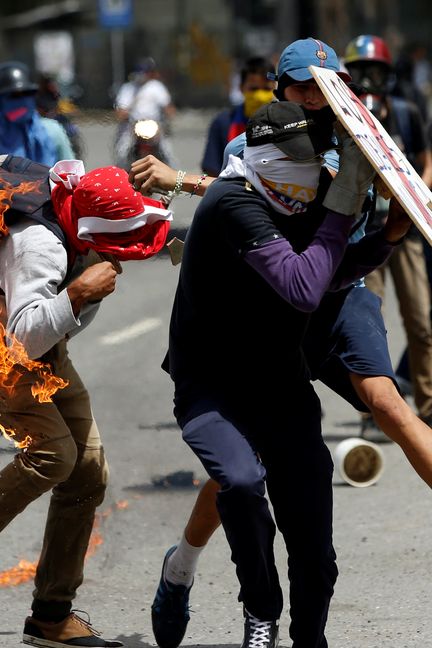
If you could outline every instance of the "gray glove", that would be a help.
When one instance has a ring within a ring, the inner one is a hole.
[[[373,168],[358,146],[349,135],[346,131],[339,137],[341,145],[339,152],[339,170],[335,178],[333,179],[323,202],[323,206],[330,210],[349,216],[360,213],[365,198],[376,174]]]

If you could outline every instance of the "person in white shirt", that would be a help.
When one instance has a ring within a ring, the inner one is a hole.
[[[171,147],[167,135],[170,129],[170,121],[174,117],[176,110],[169,91],[161,80],[155,61],[150,57],[137,64],[131,79],[120,87],[114,105],[119,123],[114,145],[114,158],[117,166],[128,168],[131,162],[129,158],[133,142],[133,127],[136,122],[142,120],[153,120],[159,124],[163,133],[163,151],[167,160],[172,159]]]

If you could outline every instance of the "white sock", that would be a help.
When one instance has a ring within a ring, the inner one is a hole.
[[[181,540],[173,554],[169,558],[166,565],[165,576],[166,580],[171,583],[177,585],[183,585],[188,587],[192,584],[199,557],[205,546],[197,547],[190,545],[183,534]]]

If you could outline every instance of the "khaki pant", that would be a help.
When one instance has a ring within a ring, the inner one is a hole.
[[[407,238],[402,244],[396,247],[386,264],[373,272],[366,277],[366,286],[383,299],[385,290],[385,279],[387,269],[391,273],[407,338],[411,380],[413,384],[415,402],[421,417],[426,417],[432,414],[432,331],[430,315],[431,305],[430,287],[427,275],[422,240]]]
[[[17,454],[12,462],[0,472],[0,531],[31,502],[47,491],[52,490],[41,555],[35,579],[34,598],[44,601],[71,601],[83,578],[83,566],[94,519],[95,509],[103,500],[108,476],[108,470],[98,430],[92,415],[88,393],[68,357],[65,342],[60,342],[48,355],[54,374],[70,382],[68,387],[56,393],[52,403],[39,403],[32,397],[30,389],[36,376],[26,371],[20,380],[12,397],[1,391],[0,423],[5,427],[16,430],[16,440],[23,440],[27,434],[32,437],[32,443],[28,449]]]

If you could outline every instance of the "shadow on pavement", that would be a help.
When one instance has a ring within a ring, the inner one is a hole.
[[[238,648],[239,644],[240,643],[238,643],[234,644],[193,644],[189,645],[183,644],[184,648]],[[288,648],[288,646],[280,643],[278,644],[279,648]]]
[[[151,644],[142,640],[142,635],[135,633],[129,636],[123,635],[116,636],[116,640],[124,643],[125,648],[155,648]]]
[[[340,442],[347,438],[360,438],[359,433],[355,434],[354,433],[350,434],[326,434],[324,431],[323,436],[324,441],[329,442]]]
[[[176,421],[171,421],[167,422],[163,422],[155,423],[149,425],[145,424],[138,424],[138,429],[143,430],[157,431],[169,429],[175,429],[179,430],[180,429]]]
[[[238,644],[205,644],[205,648],[238,648]],[[184,648],[203,648],[203,644],[192,644],[190,645],[184,645]]]
[[[142,635],[136,633],[129,636],[124,635],[120,635],[115,639],[124,643],[125,648],[154,648],[154,644],[150,644],[142,639]],[[205,648],[234,648],[238,647],[238,644],[206,644]],[[190,644],[192,645],[181,644],[186,648],[203,648],[203,644]]]

